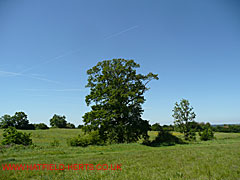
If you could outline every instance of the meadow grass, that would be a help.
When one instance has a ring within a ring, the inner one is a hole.
[[[0,149],[0,162],[1,166],[0,172],[0,179],[8,180],[9,179],[59,179],[118,179],[122,180],[128,179],[132,180],[141,179],[166,179],[170,180],[181,179],[190,179],[203,180],[208,179],[219,180],[226,179],[233,180],[240,179],[240,133],[216,133],[216,139],[210,141],[202,142],[198,140],[192,143],[172,146],[152,147],[142,145],[139,143],[106,145],[107,146],[72,147],[67,146],[67,138],[75,136],[80,133],[80,129],[51,129],[45,130],[24,131],[32,133],[33,142],[36,146],[25,147],[23,146],[14,146]],[[98,164],[121,164],[121,170],[73,170],[69,169],[52,171],[47,170],[21,171],[5,171],[1,168],[5,164],[63,164],[67,166],[69,164],[92,164],[96,166]],[[51,146],[51,143],[54,139],[60,142],[60,146]],[[157,135],[157,132],[148,132],[152,139]],[[173,132],[173,134],[181,137],[181,133]],[[0,138],[1,140],[3,130],[0,130]]]

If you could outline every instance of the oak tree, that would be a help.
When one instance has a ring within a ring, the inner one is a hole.
[[[158,79],[158,74],[148,73],[147,75],[137,74],[136,69],[140,67],[134,60],[116,59],[112,60],[106,60],[96,63],[98,64],[87,71],[88,77],[88,82],[86,87],[90,88],[90,93],[86,96],[85,100],[88,106],[91,106],[91,111],[86,113],[83,117],[85,131],[98,130],[101,138],[105,141],[120,143],[137,141],[140,137],[148,138],[147,131],[149,130],[150,126],[148,121],[141,118],[143,112],[142,105],[145,101],[144,94],[148,89],[147,84],[154,79]]]

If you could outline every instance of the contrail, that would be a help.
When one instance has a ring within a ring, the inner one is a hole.
[[[109,39],[113,37],[118,36],[129,31],[139,27],[140,26],[134,25],[136,26],[133,26],[129,28],[119,32],[111,35],[105,38],[106,39],[104,40]]]
[[[0,71],[0,75],[14,76],[22,75],[19,73],[12,72],[6,71]]]
[[[80,51],[82,49],[73,49],[68,51],[67,51],[64,53],[56,56],[42,63],[35,65],[20,72],[21,74],[36,68],[40,66],[48,64],[55,61],[60,61],[58,60],[65,56],[69,55],[74,54]],[[138,26],[136,25],[134,26],[133,26],[129,28],[119,32],[111,35],[105,38],[105,40],[120,35],[136,28],[138,28]]]
[[[30,78],[39,80],[52,83],[58,84],[62,84],[62,83],[58,81],[54,81],[49,79],[38,77],[24,74],[20,73],[13,72],[7,71],[0,71],[0,75],[4,75],[8,77],[10,77],[15,76],[13,77],[17,76],[21,76]]]
[[[45,65],[55,61],[59,61],[59,59],[65,56],[76,53],[80,51],[80,49],[75,49],[77,50],[70,50],[62,54],[56,56],[52,58],[51,58],[48,60],[42,63],[35,65],[20,72],[21,73],[23,73],[31,70],[43,65]]]
[[[33,76],[25,74],[27,72],[31,70],[39,67],[40,66],[48,64],[52,62],[59,61],[59,59],[68,55],[74,54],[80,51],[82,49],[73,49],[68,51],[67,51],[62,54],[61,54],[49,59],[50,60],[45,61],[42,63],[37,64],[31,67],[25,69],[19,72],[20,73],[14,72],[4,71],[0,71],[0,75],[10,76],[22,76],[35,79],[52,83],[61,84],[60,82],[51,80],[49,79]],[[119,32],[106,37],[104,40],[112,38],[120,35],[134,29],[138,28],[138,26],[136,25]]]
[[[74,92],[77,91],[75,92],[82,91],[86,91],[83,89],[22,89],[25,91],[46,91],[61,92]]]

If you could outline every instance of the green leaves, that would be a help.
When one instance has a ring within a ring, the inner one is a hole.
[[[193,122],[196,116],[194,112],[193,111],[193,107],[190,107],[190,104],[188,100],[184,99],[182,99],[179,105],[176,101],[173,111],[173,115],[172,115],[175,120],[174,123],[180,130],[180,132],[183,132],[186,140],[194,140],[195,138],[195,132],[196,131],[192,130],[190,122]]]
[[[117,142],[128,142],[135,141],[142,135],[146,136],[146,128],[141,129],[144,123],[142,123],[141,115],[143,111],[141,105],[145,100],[143,95],[149,88],[145,87],[151,80],[159,78],[157,74],[150,73],[146,75],[138,74],[135,69],[141,66],[133,61],[135,60],[115,59],[112,60],[107,60],[97,63],[97,65],[87,71],[88,77],[88,82],[86,87],[90,88],[90,94],[86,96],[85,100],[88,106],[93,104],[91,112],[86,113],[83,117],[85,124],[85,129],[89,131],[98,129],[101,137],[106,140],[109,138]]]
[[[2,143],[3,145],[16,144],[31,145],[32,143],[32,139],[30,138],[31,134],[29,133],[25,133],[17,131],[16,128],[12,127],[8,127],[7,129],[4,129],[3,138]]]

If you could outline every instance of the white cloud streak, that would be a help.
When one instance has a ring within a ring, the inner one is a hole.
[[[1,71],[0,69],[0,76],[10,77],[15,76],[21,76],[30,78],[43,81],[50,83],[61,84],[60,82],[51,80],[46,78],[41,77],[33,75],[34,74],[28,75],[27,76],[26,72],[30,71],[44,65],[54,62],[58,61],[62,58],[69,55],[74,54],[80,51],[82,49],[74,49],[76,50],[71,50],[67,51],[62,54],[56,56],[47,60],[42,63],[37,64],[31,67],[27,68],[23,70],[18,73],[17,72]],[[138,28],[138,26],[136,25],[116,33],[106,37],[105,40],[108,39],[118,36],[131,30]],[[66,89],[64,90],[60,90],[63,91],[68,91],[71,89]],[[70,90],[74,91],[77,89],[72,89]]]
[[[52,80],[46,78],[38,77],[31,75],[30,75],[19,73],[7,71],[0,71],[0,76],[9,77],[13,77],[20,76],[34,79],[43,81],[51,83],[59,84],[63,84],[61,82]]]
[[[134,26],[133,26],[124,30],[111,35],[110,35],[105,38],[105,40],[108,39],[118,36],[131,30],[138,28],[138,26],[136,25]]]
[[[22,89],[25,91],[35,91],[33,92],[38,91],[46,91],[61,92],[76,92],[85,91],[85,89],[79,89],[75,88],[77,89]]]

